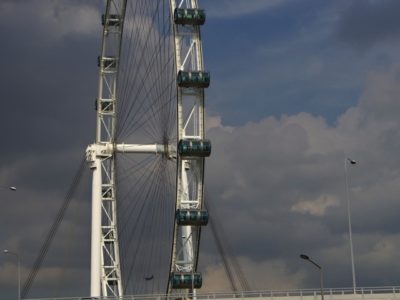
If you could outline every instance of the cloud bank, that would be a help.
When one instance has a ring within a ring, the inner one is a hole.
[[[398,116],[400,109],[400,70],[398,66],[387,70],[370,73],[364,85],[363,91],[356,106],[349,109],[338,118],[335,125],[328,125],[323,118],[304,113],[288,116],[268,117],[258,122],[251,122],[239,127],[224,127],[217,117],[211,118],[208,136],[213,141],[213,153],[206,166],[206,188],[208,192],[208,201],[212,201],[222,215],[222,224],[228,231],[238,254],[268,265],[270,261],[282,259],[292,261],[291,270],[296,273],[300,267],[296,260],[300,251],[308,252],[321,259],[321,263],[327,266],[328,285],[346,286],[348,277],[347,220],[345,194],[344,163],[345,157],[352,157],[360,162],[349,169],[350,198],[352,203],[356,263],[362,269],[371,272],[388,267],[387,275],[374,284],[393,284],[396,277],[390,263],[398,260],[398,254],[393,251],[394,236],[400,232],[392,227],[393,232],[386,232],[397,219],[391,212],[399,210],[398,195],[400,187],[399,156],[400,145],[399,141],[400,123]],[[282,281],[276,285],[292,288],[307,284],[303,278],[293,282],[281,265]],[[359,284],[365,286],[372,283],[360,271]],[[340,277],[335,275],[336,270],[346,275]],[[256,271],[248,268],[249,276]],[[254,286],[263,286],[255,281]],[[374,257],[383,264],[376,263]]]

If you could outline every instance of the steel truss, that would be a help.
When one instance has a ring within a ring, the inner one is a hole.
[[[123,23],[123,18],[119,17],[125,14],[126,0],[108,0],[106,7],[106,11],[103,17],[103,36],[101,54],[98,59],[99,69],[99,81],[98,96],[96,100],[97,119],[96,134],[96,143],[89,146],[87,150],[87,158],[93,171],[92,194],[92,226],[91,249],[91,296],[96,297],[101,296],[122,296],[122,287],[117,227],[116,206],[115,164],[113,148],[116,123],[116,114],[115,110],[117,102],[116,89],[119,60]],[[108,20],[117,17],[117,23]]]
[[[93,172],[92,191],[92,227],[91,250],[91,297],[123,297],[123,291],[117,225],[117,208],[115,156],[117,152],[132,153],[144,153],[167,154],[169,158],[177,160],[177,180],[176,209],[202,210],[203,204],[204,161],[202,157],[187,159],[180,157],[176,152],[177,145],[164,145],[116,144],[115,138],[116,128],[117,85],[124,19],[127,0],[107,0],[106,12],[103,18],[103,36],[101,54],[99,58],[99,87],[96,102],[97,118],[96,141],[86,149],[87,159]],[[204,139],[204,93],[203,88],[189,88],[177,87],[177,131],[178,141],[184,139],[193,139],[200,140]],[[203,63],[200,30],[198,25],[184,25],[174,24],[176,72],[183,71],[203,71]],[[170,272],[195,272],[197,268],[198,252],[200,237],[200,227],[187,225],[183,226],[175,223]],[[198,8],[197,0],[169,0],[170,6],[172,23],[175,8]],[[184,290],[187,294],[194,293],[194,288]],[[173,287],[169,283],[168,293],[173,293]]]
[[[204,92],[203,88],[192,88],[178,87],[177,94],[177,120],[178,140],[187,139],[196,139],[201,140],[205,138],[204,129]],[[203,206],[204,158],[188,159],[183,159],[178,156],[177,189],[176,209],[188,209],[201,210]],[[199,26],[174,24],[175,44],[177,74],[180,71],[204,71],[200,31]],[[175,229],[171,267],[171,272],[189,272],[194,273],[197,269],[199,242],[200,242],[200,227],[196,226],[181,226],[175,225]],[[171,14],[172,16],[176,8],[191,9],[197,9],[198,5],[197,0],[171,0]],[[169,294],[173,291],[170,283],[168,290]],[[191,293],[192,288],[185,292]]]

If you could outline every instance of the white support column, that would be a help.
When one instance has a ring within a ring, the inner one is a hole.
[[[101,253],[102,249],[101,244],[101,188],[102,181],[101,174],[101,160],[97,157],[92,163],[91,167],[93,171],[92,192],[92,222],[91,247],[91,289],[90,293],[91,297],[101,297]]]

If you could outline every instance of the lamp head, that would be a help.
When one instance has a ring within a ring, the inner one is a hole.
[[[300,254],[300,258],[301,258],[305,260],[309,260],[310,259],[309,256],[308,256],[304,254]]]
[[[6,254],[10,252],[9,251],[8,249],[4,249],[3,252],[4,253]]]
[[[350,163],[351,164],[356,164],[357,162],[355,160],[348,158],[348,160]]]

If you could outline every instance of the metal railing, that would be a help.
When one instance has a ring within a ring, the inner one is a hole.
[[[240,299],[249,298],[267,298],[271,299],[279,297],[296,297],[300,298],[320,295],[320,289],[294,289],[292,290],[272,290],[252,291],[230,292],[197,293],[195,297],[197,300],[222,299],[232,299],[236,298]],[[352,287],[346,288],[324,288],[324,294],[329,300],[329,297],[344,295],[360,298],[364,298],[364,296],[382,295],[393,296],[390,298],[400,297],[400,286],[386,286],[382,287],[357,287],[355,295]],[[77,297],[55,298],[25,299],[28,300],[185,300],[187,299],[186,295],[180,294],[173,294],[168,296],[165,294],[146,294],[142,295],[134,295],[119,297]],[[373,297],[368,297],[368,299],[373,299]]]

